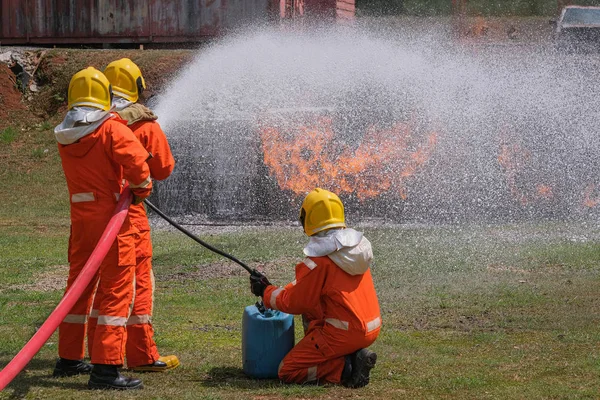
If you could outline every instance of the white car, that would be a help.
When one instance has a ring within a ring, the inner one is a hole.
[[[579,6],[571,5],[563,8],[560,16],[556,23],[556,28],[554,34],[554,41],[557,49],[563,51],[584,52],[600,50],[600,7],[590,6]]]

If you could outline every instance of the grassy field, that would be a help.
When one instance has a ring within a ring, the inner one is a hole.
[[[362,226],[374,246],[376,261],[373,272],[380,299],[384,324],[380,337],[373,347],[380,355],[370,386],[358,390],[330,387],[283,385],[274,380],[258,381],[246,378],[241,371],[241,317],[244,307],[256,301],[249,292],[244,270],[211,254],[178,233],[166,229],[154,231],[157,288],[155,317],[156,339],[162,354],[178,354],[183,366],[167,374],[144,374],[145,391],[118,394],[119,398],[259,399],[282,398],[442,398],[453,399],[596,398],[600,390],[600,353],[598,349],[600,313],[598,256],[600,229],[582,224],[543,223],[494,226]],[[4,365],[14,356],[59,301],[67,272],[68,207],[66,190],[51,133],[51,121],[4,132],[0,156],[2,188],[0,192],[0,356],[0,365]],[[283,284],[293,279],[293,264],[302,258],[301,249],[305,239],[297,227],[195,228],[203,238],[257,267],[261,265],[273,282]],[[85,376],[56,380],[50,377],[57,350],[55,335],[29,365],[1,395],[0,399],[18,398],[83,399],[115,398],[115,393],[87,392]]]
[[[57,338],[55,334],[27,367],[4,392],[0,392],[0,399],[95,399],[130,398],[157,399],[310,399],[314,398],[543,399],[598,398],[600,366],[600,304],[599,287],[600,229],[595,224],[525,223],[494,226],[391,226],[372,224],[361,227],[373,244],[376,262],[373,269],[385,326],[373,348],[380,355],[369,386],[358,390],[330,387],[283,385],[276,380],[258,381],[246,378],[241,371],[241,320],[243,308],[255,301],[248,288],[247,276],[241,268],[208,252],[179,233],[166,229],[154,230],[155,269],[157,284],[155,319],[156,339],[162,354],[178,354],[183,366],[166,374],[141,374],[146,390],[119,394],[86,391],[86,376],[56,380],[50,377],[57,354]],[[18,124],[1,123],[0,138],[0,367],[4,366],[28,340],[60,300],[67,275],[68,195],[52,130],[60,115],[45,120],[21,118]],[[302,258],[301,250],[306,240],[298,227],[195,227],[196,234],[256,267],[263,268],[273,283],[284,284],[293,279],[293,265]]]

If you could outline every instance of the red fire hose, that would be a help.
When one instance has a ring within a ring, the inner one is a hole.
[[[127,215],[131,200],[131,195],[129,187],[125,187],[113,214],[99,241],[87,262],[69,290],[65,294],[60,302],[44,323],[29,341],[0,373],[0,391],[2,391],[29,362],[54,332],[72,308],[94,276],[113,243]]]

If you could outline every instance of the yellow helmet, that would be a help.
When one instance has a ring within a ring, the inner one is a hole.
[[[128,58],[124,58],[112,62],[105,68],[104,73],[112,85],[114,94],[132,102],[137,102],[140,95],[146,87],[141,71],[137,65]]]
[[[300,221],[302,224],[305,232],[308,236],[312,236],[317,233],[324,230],[339,227],[346,227],[344,213],[344,208],[343,204],[337,195],[324,189],[316,188],[307,195],[304,200],[300,212]]]
[[[89,67],[76,73],[71,79],[68,91],[68,109],[79,106],[85,106],[97,108],[107,111],[111,108],[112,98],[110,83],[104,74],[93,67]]]

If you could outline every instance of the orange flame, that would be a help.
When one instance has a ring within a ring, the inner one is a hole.
[[[591,183],[586,186],[583,196],[584,197],[583,201],[583,205],[589,208],[593,208],[594,207],[600,203],[600,197],[596,192],[596,196],[594,194],[596,187],[597,186],[593,183]]]
[[[331,118],[319,118],[316,124],[309,126],[300,126],[283,134],[274,127],[268,126],[261,128],[261,136],[264,161],[270,172],[276,179],[280,188],[284,190],[290,190],[297,194],[303,194],[317,187],[327,188],[338,193],[354,193],[360,201],[375,197],[383,193],[392,192],[398,194],[403,200],[407,197],[405,180],[415,174],[419,168],[430,158],[437,141],[437,133],[430,133],[424,143],[419,143],[412,124],[398,122],[388,129],[369,128],[360,145],[353,151],[349,145],[339,143],[334,136]]]
[[[553,189],[551,186],[544,184],[538,184],[536,187],[537,196],[541,198],[544,198],[549,199],[553,197]]]
[[[474,37],[481,37],[486,35],[488,31],[488,26],[485,19],[484,18],[480,16],[476,18],[475,22],[471,27],[469,31],[470,35]]]

